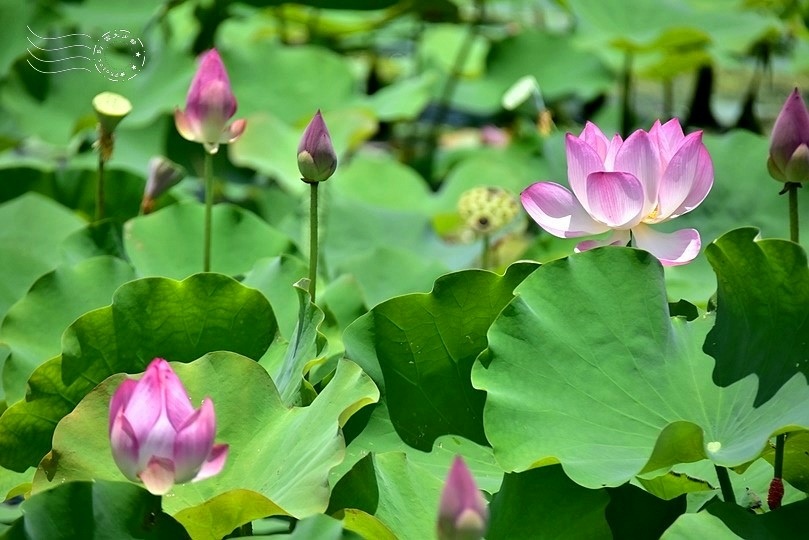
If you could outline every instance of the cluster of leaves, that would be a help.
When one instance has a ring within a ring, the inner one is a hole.
[[[705,138],[717,171],[714,190],[699,210],[680,219],[714,241],[693,265],[665,270],[644,251],[613,247],[569,256],[571,243],[517,229],[497,239],[498,273],[475,269],[478,246],[452,242],[435,231],[454,218],[459,194],[477,185],[495,185],[517,192],[534,179],[565,177],[561,132],[539,137],[525,110],[505,115],[500,97],[520,76],[533,73],[559,118],[577,102],[593,102],[616,87],[616,55],[633,53],[640,76],[664,81],[709,63],[720,63],[782,33],[796,21],[690,0],[663,4],[570,0],[566,9],[545,7],[547,18],[575,17],[579,25],[563,33],[529,27],[505,37],[496,21],[520,15],[487,1],[490,27],[459,24],[480,2],[311,1],[298,4],[255,2],[173,2],[132,11],[132,2],[87,0],[42,10],[35,3],[3,2],[3,20],[20,21],[0,41],[0,94],[8,122],[0,126],[0,399],[0,493],[27,497],[20,509],[2,508],[6,538],[221,538],[235,531],[304,538],[430,538],[434,533],[439,494],[452,457],[461,454],[492,501],[488,538],[573,537],[772,537],[800,528],[809,492],[809,385],[809,270],[804,249],[786,240],[785,205],[765,170],[767,140],[741,130]],[[179,486],[161,500],[124,481],[110,454],[107,429],[109,397],[126,374],[139,373],[156,356],[170,360],[196,402],[209,395],[217,406],[218,438],[232,449],[223,473],[200,483]],[[203,210],[197,199],[202,150],[176,136],[169,113],[183,102],[198,42],[215,34],[248,127],[243,137],[217,156],[218,200],[214,213],[212,273],[201,274]],[[39,75],[25,62],[26,27],[80,30],[93,36],[123,23],[142,32],[150,54],[146,70],[130,81],[115,83],[85,72]],[[316,306],[297,282],[307,274],[304,188],[294,164],[300,130],[316,108],[324,110],[342,164],[324,188],[322,267],[324,285]],[[410,142],[429,138],[431,102],[440,102],[447,78],[461,73],[447,119],[504,118],[511,123],[512,143],[505,147],[464,146],[444,139],[427,181],[415,171],[426,156]],[[89,223],[95,183],[91,97],[112,87],[135,105],[120,130],[108,174],[108,221]],[[191,175],[148,215],[137,215],[148,158],[162,153],[187,166]],[[757,516],[745,509],[765,494],[773,473],[770,437],[789,431],[784,472],[787,488],[783,509]],[[716,467],[728,468],[739,505],[719,500]],[[384,152],[363,144],[374,135],[386,144]],[[617,110],[608,106],[598,114],[608,124]],[[447,62],[467,48],[462,66]],[[358,89],[361,80],[383,88]]]

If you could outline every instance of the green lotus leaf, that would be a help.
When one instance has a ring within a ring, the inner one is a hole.
[[[701,349],[713,321],[708,316],[691,322],[669,316],[662,266],[648,253],[626,248],[613,247],[593,250],[542,266],[515,289],[516,298],[502,312],[489,331],[489,347],[472,370],[473,386],[487,392],[483,427],[504,470],[522,471],[548,462],[561,462],[569,478],[586,487],[618,486],[642,471],[666,470],[675,464],[709,458],[716,466],[739,466],[756,458],[774,433],[809,424],[809,410],[804,405],[809,397],[809,389],[803,376],[792,377],[768,402],[756,408],[754,400],[757,384],[752,376],[721,389],[711,381],[712,361]]]

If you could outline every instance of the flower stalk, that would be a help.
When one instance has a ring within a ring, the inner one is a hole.
[[[316,303],[316,294],[319,238],[318,231],[318,188],[320,183],[329,179],[335,171],[337,166],[337,157],[331,141],[330,135],[319,109],[306,128],[298,147],[297,161],[299,170],[302,176],[301,180],[310,185],[310,228],[309,289],[312,303]]]
[[[229,123],[230,119],[235,115],[237,104],[225,67],[217,50],[211,48],[200,56],[198,68],[189,89],[184,110],[177,108],[175,112],[175,124],[178,131],[183,138],[203,145],[205,153],[204,173],[205,211],[203,261],[203,271],[210,272],[213,193],[213,155],[217,153],[221,144],[234,142],[241,136],[246,127],[246,121],[242,118]]]
[[[314,182],[309,184],[310,188],[310,218],[309,275],[309,291],[312,303],[316,303],[316,289],[317,277],[319,237],[318,230],[318,189],[319,183]]]
[[[205,152],[204,165],[204,191],[205,201],[204,224],[203,268],[203,272],[211,272],[212,231],[212,211],[214,200],[213,154],[209,152]]]
[[[785,102],[773,126],[767,168],[774,180],[786,183],[780,194],[788,193],[788,202],[790,240],[799,243],[799,223],[797,191],[805,182],[809,182],[809,113],[799,90],[795,88]],[[786,434],[776,436],[775,445],[774,472],[773,485],[778,485],[783,477],[783,465]],[[771,497],[780,507],[780,497],[777,492],[773,495],[771,486]]]
[[[123,118],[131,112],[133,106],[124,96],[110,92],[104,92],[95,96],[92,101],[92,105],[95,111],[98,122],[98,139],[95,144],[98,151],[98,168],[96,198],[95,220],[100,222],[105,216],[105,165],[111,159],[114,149],[114,130]]]
[[[715,468],[720,485],[720,487],[724,501],[731,503],[736,504],[736,500],[732,485],[727,468],[719,465],[715,465]]]

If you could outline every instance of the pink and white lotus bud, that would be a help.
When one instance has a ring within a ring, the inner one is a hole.
[[[795,88],[784,104],[777,118],[772,131],[770,153],[767,164],[770,175],[775,179],[782,182],[793,182],[798,183],[809,182],[809,113],[798,89]]]
[[[220,144],[233,142],[243,133],[247,122],[242,118],[228,125],[228,121],[235,115],[237,103],[231,88],[229,78],[222,61],[216,49],[211,49],[201,55],[198,68],[188,92],[185,110],[175,109],[175,124],[180,135],[190,141],[202,143],[207,151],[212,154],[217,152]]]
[[[155,200],[161,195],[180,182],[185,177],[185,172],[183,168],[177,164],[163,157],[158,156],[153,158],[149,161],[148,168],[148,176],[141,205],[141,208],[144,214],[150,213],[153,209]]]
[[[199,409],[194,409],[184,386],[166,360],[156,358],[150,364],[140,380],[127,379],[118,388],[111,399],[109,430],[112,453],[117,466],[128,479],[143,483],[148,491],[156,495],[163,495],[172,489],[173,485],[207,478],[219,473],[225,464],[229,446],[225,444],[214,444],[216,424],[213,402],[206,398]]]
[[[311,183],[324,181],[331,177],[337,166],[337,157],[331,141],[330,135],[319,109],[308,125],[299,144],[297,157],[298,167],[304,182]]]
[[[439,540],[480,540],[486,532],[489,514],[485,499],[479,490],[469,470],[461,457],[456,456],[446,480],[440,503],[437,530]]]

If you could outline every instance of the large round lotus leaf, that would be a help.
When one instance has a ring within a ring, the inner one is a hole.
[[[65,238],[85,225],[83,221],[63,207],[37,194],[28,194],[9,202],[0,204],[0,273],[3,277],[0,281],[0,318],[2,318],[11,305],[22,297],[37,278],[55,268],[60,261],[58,246]]]
[[[139,275],[172,277],[180,279],[203,270],[203,252],[204,205],[190,202],[173,205],[151,214],[134,218],[127,222],[124,229],[125,249]],[[290,248],[289,239],[249,211],[227,204],[214,205],[212,215],[211,270],[231,275],[245,274],[259,259],[278,255]]]
[[[3,387],[8,402],[12,403],[22,399],[25,394],[27,380],[36,367],[60,352],[62,332],[78,317],[88,311],[109,304],[116,289],[125,282],[135,278],[132,267],[120,259],[103,256],[91,258],[74,265],[61,266],[38,280],[23,298],[11,308],[0,326],[0,340],[10,347],[11,354],[2,367]]]
[[[482,419],[484,394],[472,388],[469,376],[475,359],[486,346],[486,331],[499,312],[512,298],[512,290],[538,266],[530,263],[520,263],[511,266],[504,276],[478,270],[470,270],[449,274],[438,279],[429,294],[421,293],[396,297],[378,305],[348,328],[344,337],[347,353],[373,375],[382,374],[384,389],[393,424],[403,440],[413,447],[429,451],[438,435],[456,434],[486,445]]]
[[[721,539],[756,538],[789,538],[793,536],[805,526],[805,516],[809,506],[809,500],[803,500],[796,503],[784,506],[776,512],[767,512],[763,514],[756,514],[735,504],[719,502],[709,504],[705,510],[695,514],[684,514],[663,534],[662,539],[667,540],[701,538]]]
[[[506,474],[500,491],[494,495],[490,507],[490,526],[486,538],[490,540],[505,540],[536,537],[549,538],[610,538],[610,529],[604,516],[609,499],[605,490],[588,490],[576,484],[567,477],[559,466],[547,466],[520,473]],[[526,508],[533,508],[538,510],[527,512]]]
[[[337,109],[355,95],[356,85],[348,63],[345,58],[323,47],[312,45],[289,47],[270,40],[263,39],[249,41],[237,47],[221,50],[239,106],[237,116],[244,117],[263,111],[269,112],[286,123],[294,125],[301,121],[308,122],[318,109],[327,110]],[[249,35],[241,38],[249,40]],[[294,161],[295,153],[290,158]]]
[[[188,364],[172,364],[196,405],[207,395],[214,403],[217,419],[217,441],[230,445],[226,466],[220,474],[198,483],[175,486],[163,500],[164,511],[179,516],[220,496],[216,504],[229,510],[217,515],[244,518],[236,509],[244,500],[244,489],[264,496],[277,507],[276,513],[286,513],[301,518],[326,511],[330,490],[327,481],[330,469],[342,461],[345,449],[340,428],[354,412],[378,399],[379,393],[371,380],[353,363],[346,361],[340,363],[332,380],[308,407],[286,408],[266,371],[254,361],[232,353],[213,353]],[[71,480],[98,479],[119,480],[123,478],[112,459],[108,434],[108,414],[111,395],[124,378],[120,374],[103,382],[81,402],[75,410],[58,425],[54,437],[54,449],[42,463],[43,474],[35,477],[33,491],[38,492]],[[243,521],[218,523],[216,528],[231,531]]]
[[[768,402],[755,408],[756,379],[750,376],[725,388],[716,387],[711,378],[713,362],[701,349],[713,320],[705,317],[689,323],[680,318],[670,319],[661,265],[650,254],[629,248],[611,247],[584,252],[540,267],[515,290],[516,297],[489,329],[489,347],[471,373],[474,386],[487,392],[483,426],[500,464],[507,470],[522,471],[543,463],[560,461],[571,480],[588,487],[620,485],[645,469],[651,471],[707,457],[720,466],[739,466],[758,457],[773,432],[795,426],[809,426],[809,389],[803,376],[792,377]]]
[[[178,522],[161,510],[161,498],[129,483],[97,481],[73,482],[60,485],[49,491],[32,496],[22,504],[23,516],[13,523],[2,538],[9,540],[57,540],[119,538],[139,538],[153,540],[183,540],[189,538],[188,533]]]
[[[717,360],[713,378],[721,385],[728,385],[753,373],[758,376],[759,384],[755,404],[759,405],[768,400],[797,372],[809,377],[809,318],[809,271],[806,254],[800,245],[784,240],[772,239],[758,240],[758,229],[746,228],[732,231],[722,236],[706,248],[706,256],[714,268],[718,280],[716,325],[707,338],[704,350]]]
[[[181,282],[163,278],[149,278],[129,282],[116,291],[112,305],[88,312],[74,322],[63,334],[62,355],[39,366],[29,378],[25,400],[15,404],[0,416],[0,465],[18,471],[37,464],[51,446],[51,437],[56,424],[97,384],[114,373],[141,371],[155,356],[177,361],[190,361],[210,351],[230,350],[258,360],[270,345],[276,333],[276,324],[270,305],[261,293],[220,274],[207,273],[193,276]]]

